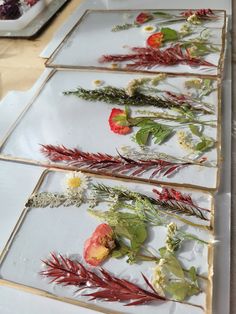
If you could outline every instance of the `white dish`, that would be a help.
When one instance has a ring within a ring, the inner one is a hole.
[[[31,7],[21,15],[18,19],[14,20],[0,20],[0,30],[3,31],[12,31],[19,30],[24,28],[38,15],[39,15],[52,0],[39,0],[36,4]]]

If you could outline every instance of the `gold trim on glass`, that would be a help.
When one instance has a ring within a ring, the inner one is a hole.
[[[51,68],[77,69],[101,70],[104,69],[108,71],[117,71],[124,72],[128,71],[124,68],[113,69],[105,66],[91,66],[73,65],[53,64],[54,59],[60,51],[64,44],[70,37],[76,29],[82,22],[90,13],[117,13],[132,12],[149,11],[153,11],[157,9],[148,9],[144,10],[130,9],[107,10],[103,9],[97,10],[87,9],[77,22],[63,39],[62,41],[49,58],[45,61],[45,66]],[[221,12],[225,15],[223,15],[224,22],[222,27],[212,27],[208,29],[221,29],[222,31],[221,40],[222,38],[221,44],[222,48],[221,49],[217,67],[217,73],[211,75],[212,77],[221,76],[223,69],[223,65],[225,50],[225,44],[226,22],[226,10],[212,10],[216,12]],[[139,70],[129,70],[130,72],[135,73],[165,73],[165,71],[161,72],[157,71],[152,71],[137,69]],[[184,11],[189,9],[159,9],[162,11]],[[178,72],[179,75],[182,72]],[[197,75],[199,74],[193,73],[191,73]]]
[[[60,301],[75,305],[86,308],[103,313],[108,314],[121,314],[125,312],[116,311],[105,308],[99,305],[94,304],[65,297],[58,296],[54,294],[38,288],[36,288],[22,284],[2,278],[0,278],[0,286],[12,287],[22,291],[28,292],[37,295]],[[25,207],[22,212],[1,254],[0,255],[0,270],[3,263],[9,252],[17,234],[20,230],[28,213],[28,212],[33,209]],[[213,266],[213,262],[212,245],[208,245],[208,277],[206,278],[207,282],[207,287],[205,292],[206,296],[205,303],[205,314],[210,314],[209,309],[211,308],[212,300],[212,286]],[[42,185],[47,175],[51,173],[58,172],[68,172],[68,170],[50,168],[44,170],[41,174],[30,197],[37,193]],[[211,196],[211,209],[214,210],[214,205],[212,201],[213,195],[209,192],[203,192]],[[107,176],[103,176],[87,174],[92,177],[103,178],[112,179]],[[195,189],[189,189],[193,191],[199,192],[199,190]],[[129,182],[134,182],[126,179],[122,181]],[[208,231],[210,235],[213,232]],[[186,306],[192,304],[186,303]],[[205,276],[200,278],[205,279]],[[111,180],[117,180],[116,178]]]
[[[179,74],[178,76],[188,77],[205,78],[213,79],[218,81],[217,88],[218,103],[217,112],[218,116],[217,135],[217,155],[216,166],[212,167],[216,169],[216,178],[214,187],[206,187],[199,185],[174,182],[164,182],[159,179],[150,179],[139,177],[135,177],[123,175],[112,173],[107,173],[100,171],[94,171],[81,168],[77,167],[73,167],[62,163],[61,164],[24,158],[25,157],[20,157],[5,155],[2,152],[4,146],[11,135],[24,116],[28,111],[34,103],[34,102],[43,90],[43,89],[50,80],[57,72],[63,71],[76,71],[71,69],[67,69],[62,68],[58,69],[53,69],[45,79],[40,86],[37,91],[23,111],[18,117],[7,132],[5,136],[0,141],[0,159],[5,160],[14,161],[36,165],[39,165],[45,167],[50,167],[76,170],[80,169],[88,173],[107,175],[112,177],[125,178],[129,178],[133,180],[138,181],[154,184],[172,185],[182,187],[199,188],[203,190],[212,191],[216,191],[218,188],[220,179],[219,176],[219,167],[221,163],[219,156],[221,144],[220,142],[221,138],[220,133],[220,107],[219,105],[221,101],[220,88],[221,90],[221,79],[207,75],[197,75]],[[75,69],[78,73],[88,72],[88,69]],[[177,75],[173,73],[166,73],[167,77],[174,77]],[[135,73],[134,72],[123,72],[124,75],[133,74]],[[145,74],[153,77],[153,73],[148,73]],[[106,69],[103,69],[103,73],[107,73]],[[96,72],[98,70],[93,70]]]

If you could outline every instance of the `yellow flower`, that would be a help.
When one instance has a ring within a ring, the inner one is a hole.
[[[83,192],[88,186],[88,178],[81,172],[71,172],[67,174],[65,180],[65,184],[67,189],[72,190],[79,192]]]
[[[192,143],[191,139],[186,132],[182,131],[178,131],[177,133],[178,141],[179,145],[184,149],[188,151],[193,152],[194,150],[194,145]]]
[[[103,85],[103,81],[98,79],[94,80],[93,81],[93,85],[98,86],[99,86]]]
[[[188,22],[194,25],[198,25],[202,23],[201,22],[197,16],[196,14],[194,14],[190,15],[187,19],[187,23]]]

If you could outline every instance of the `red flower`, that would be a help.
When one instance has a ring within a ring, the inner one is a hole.
[[[27,0],[26,3],[27,5],[32,6],[38,2],[40,0]]]
[[[98,226],[95,230],[90,238],[86,240],[83,253],[85,261],[89,264],[93,266],[97,266],[103,262],[108,256],[111,250],[115,247],[115,243],[113,237],[113,231],[109,225],[104,223]]]
[[[136,18],[135,23],[139,25],[146,23],[148,21],[153,19],[153,17],[150,13],[146,12],[143,12],[139,14]]]
[[[131,129],[129,126],[129,123],[127,119],[127,115],[125,111],[126,110],[124,110],[113,108],[110,115],[109,120],[110,129],[115,133],[124,135],[130,133]]]
[[[147,45],[150,47],[155,48],[159,48],[161,46],[164,36],[164,34],[160,32],[153,34],[148,37],[147,41]]]

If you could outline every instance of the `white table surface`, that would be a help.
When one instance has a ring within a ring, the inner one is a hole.
[[[19,184],[24,184],[25,190],[31,192],[36,182],[39,175],[43,168],[27,165],[26,168],[17,163],[7,162],[0,161],[0,198],[1,202],[0,211],[0,251],[1,251],[11,233],[12,229],[15,225],[26,200],[28,193],[24,194],[19,188]],[[96,312],[75,306],[34,295],[10,288],[0,286],[0,314],[50,314],[54,313],[61,314],[91,314]],[[87,8],[144,8],[153,8],[153,1],[147,0],[109,0],[100,1],[88,0],[83,3],[81,8],[74,12],[69,21],[56,35],[51,44],[46,48],[42,54],[43,57],[48,57],[53,51],[81,14]],[[5,102],[12,104],[13,108],[20,110],[31,96],[34,90],[28,93],[10,93],[0,106],[0,134],[5,131],[14,119],[14,114],[17,115],[17,110],[3,110]],[[221,289],[215,292],[215,308],[212,314],[229,314],[229,308],[227,301],[229,290],[229,271],[224,272],[218,276],[221,283]],[[228,244],[230,239],[229,226],[229,220],[226,216],[230,214],[228,209],[223,213],[219,213],[217,220],[222,222],[217,225],[220,239],[223,243]],[[175,4],[175,7],[192,8],[213,7],[212,1],[194,0],[190,1],[183,0]],[[230,186],[229,181],[222,187],[221,192],[218,196],[218,204],[226,204],[230,202]],[[214,9],[226,9],[229,14],[231,13],[231,0],[214,0]],[[222,263],[229,263],[229,258],[223,254],[225,252],[223,246],[219,246],[219,258],[215,270],[221,269]],[[166,0],[164,3],[155,1],[157,8],[173,8],[173,0]],[[230,89],[225,94],[225,98],[224,103],[231,103],[230,94]],[[225,87],[230,88],[231,80],[229,79],[225,81]],[[224,303],[219,297],[220,292],[225,293]],[[19,101],[17,107],[14,107],[14,101],[17,97]],[[226,121],[230,121],[230,111],[225,117]],[[230,173],[230,168],[225,168],[227,178]],[[228,142],[226,149],[229,155],[230,146]],[[230,77],[230,70],[227,70],[228,78]],[[230,164],[230,156],[226,162]],[[14,174],[14,181],[12,177],[13,172]],[[225,219],[225,224],[221,221]],[[7,207],[2,204],[8,204]]]

